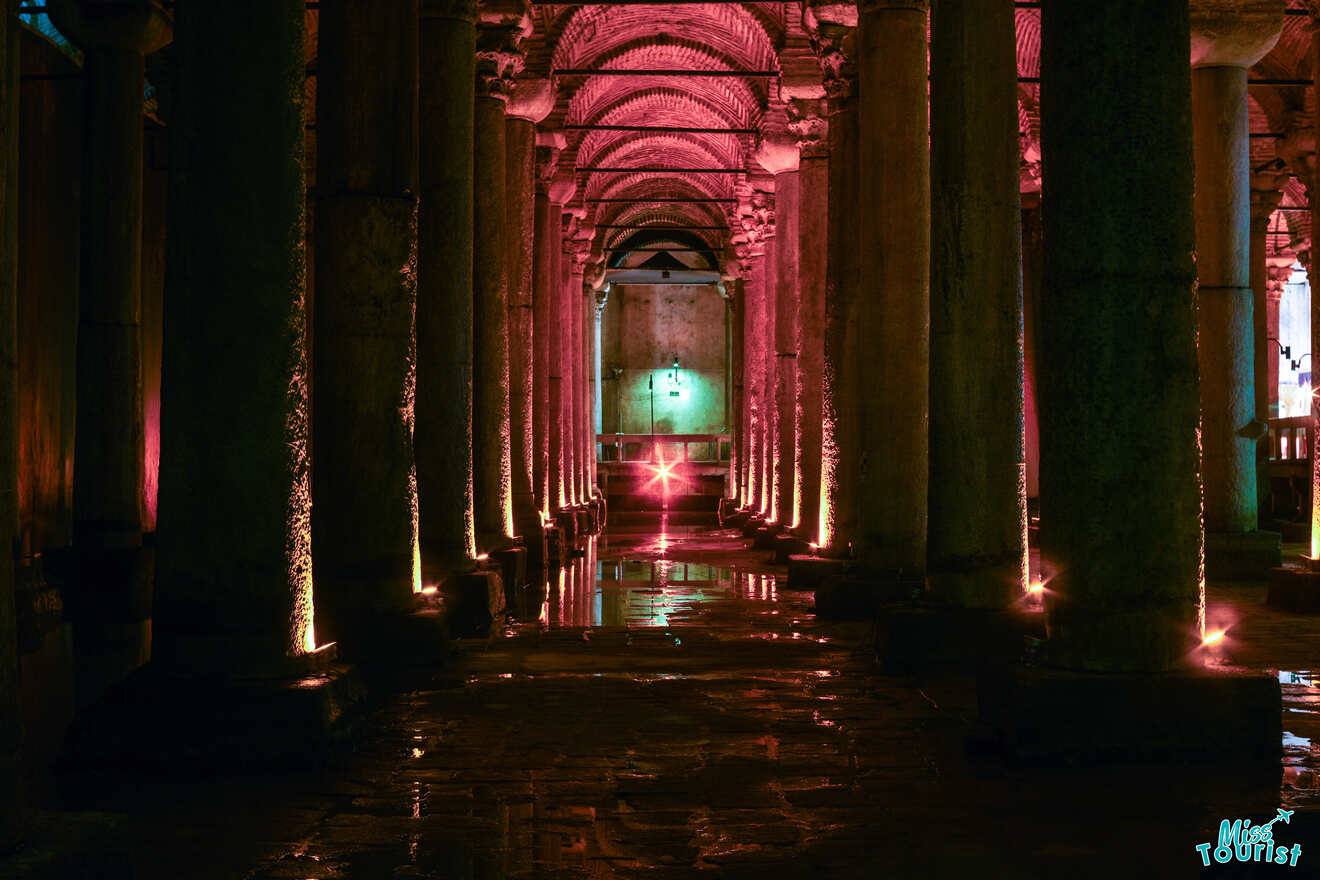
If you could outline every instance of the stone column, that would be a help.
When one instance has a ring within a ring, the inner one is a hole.
[[[364,617],[406,611],[413,593],[421,588],[420,553],[416,553],[416,479],[413,464],[413,427],[418,187],[418,0],[405,2],[396,15],[381,15],[369,0],[346,0],[327,6],[320,15],[317,91],[316,290],[313,306],[313,552],[322,639],[349,639]]]
[[[474,224],[474,471],[476,523],[478,550],[488,553],[506,546],[515,532],[512,514],[512,446],[510,434],[510,398],[508,296],[506,261],[506,105],[512,78],[523,63],[516,50],[522,29],[496,8],[483,7],[479,13],[475,111]]]
[[[1201,634],[1201,501],[1198,476],[1198,402],[1191,112],[1187,0],[1154,6],[1141,0],[1116,0],[1105,4],[1055,4],[1045,8],[1042,41],[1042,136],[1049,205],[1043,216],[1045,247],[1040,339],[1041,531],[1050,663],[1067,668],[1103,672],[1164,670],[1181,664]]]
[[[534,485],[534,414],[535,380],[534,362],[537,346],[534,324],[534,270],[536,135],[535,126],[553,110],[555,97],[553,84],[548,80],[517,81],[510,97],[506,117],[506,223],[509,347],[509,375],[513,521],[517,535],[539,533],[542,526]]]
[[[547,336],[549,377],[548,384],[548,466],[549,506],[552,511],[568,506],[570,492],[564,440],[567,424],[564,406],[564,299],[567,286],[563,233],[564,204],[570,198],[575,187],[572,182],[556,181],[549,186],[550,211],[545,232],[545,245],[549,248],[548,307],[550,316]]]
[[[564,426],[562,439],[563,468],[567,507],[577,507],[582,503],[580,458],[577,429],[578,407],[577,384],[580,379],[581,364],[577,354],[576,314],[579,309],[582,285],[584,250],[571,238],[566,237],[562,268],[566,277],[563,286],[560,314],[562,323],[561,358],[562,386],[561,398]],[[569,212],[566,217],[573,218]]]
[[[1192,98],[1196,185],[1195,211],[1197,252],[1202,463],[1207,577],[1254,577],[1281,563],[1279,535],[1258,532],[1256,449],[1265,428],[1255,409],[1253,306],[1250,272],[1250,155],[1247,104],[1247,71],[1276,44],[1282,27],[1281,2],[1256,0],[1250,3],[1198,3],[1192,21]]]
[[[1023,427],[1023,332],[1015,12],[1012,6],[995,0],[940,0],[931,13],[932,237],[930,411],[928,589],[934,595],[965,607],[999,609],[1019,598],[1027,586],[1025,475]]]
[[[557,503],[556,487],[557,467],[551,465],[552,450],[558,451],[551,430],[552,383],[559,380],[557,364],[550,341],[554,323],[553,300],[556,254],[561,246],[558,239],[559,219],[562,209],[551,201],[550,190],[557,167],[558,157],[566,142],[562,132],[541,132],[536,135],[536,176],[534,206],[533,283],[533,412],[532,453],[534,503],[538,512],[545,517]]]
[[[765,445],[765,354],[766,342],[763,323],[767,296],[764,267],[765,249],[763,242],[757,241],[748,246],[746,275],[744,285],[746,307],[744,314],[744,350],[746,453],[748,473],[747,484],[747,502],[753,516],[762,514],[765,495],[764,482],[766,452]]]
[[[728,495],[736,509],[746,507],[746,463],[744,448],[746,428],[744,423],[745,373],[744,345],[745,341],[744,318],[745,308],[743,282],[741,278],[726,275],[724,282],[731,294],[727,304],[731,333],[731,374],[729,378],[732,390],[730,411],[727,417],[731,427],[730,474],[731,487]]]
[[[575,283],[570,286],[569,295],[570,318],[572,323],[571,356],[573,363],[571,440],[574,450],[574,467],[573,476],[577,505],[587,504],[589,498],[589,488],[586,476],[587,463],[585,438],[587,417],[585,402],[588,379],[586,364],[585,313],[589,296],[583,285],[587,267],[583,264],[580,275],[575,271]]]
[[[0,0],[0,46],[4,51],[5,64],[0,65],[0,269],[0,547],[14,547],[18,526],[17,457],[18,410],[17,399],[17,188],[19,76],[19,31],[15,0]],[[0,567],[0,852],[9,851],[21,838],[19,783],[21,724],[15,596],[15,573],[11,552]]]
[[[770,233],[763,241],[764,254],[761,259],[761,276],[763,288],[762,309],[757,329],[762,337],[760,348],[762,355],[761,379],[762,423],[762,456],[760,509],[768,524],[775,523],[777,519],[776,501],[777,495],[778,432],[775,387],[776,382],[775,325],[777,302],[777,241]]]
[[[154,663],[198,671],[271,674],[298,667],[296,660],[317,649],[313,620],[304,294],[304,3],[300,0],[233,0],[224,4],[185,4],[175,12],[175,98],[171,115],[169,224],[162,409]]]
[[[794,526],[797,434],[796,408],[798,340],[797,333],[799,226],[798,216],[799,192],[799,152],[795,138],[785,133],[763,137],[756,155],[757,162],[775,177],[775,280],[772,309],[774,314],[772,375],[771,380],[774,415],[773,520],[786,528]]]
[[[71,612],[97,632],[112,622],[147,619],[152,572],[148,557],[142,552],[144,455],[141,343],[143,135],[143,99],[145,57],[171,41],[171,22],[158,3],[143,0],[108,8],[80,0],[55,0],[48,10],[57,27],[84,51],[83,165],[81,198],[80,285],[76,378],[76,421],[74,472],[74,542],[80,557],[80,585]],[[98,637],[80,628],[81,637]]]
[[[1270,219],[1283,194],[1271,185],[1268,189],[1256,189],[1254,176],[1250,197],[1250,277],[1253,294],[1253,333],[1254,411],[1257,419],[1264,421],[1278,417],[1278,367],[1280,351],[1277,341],[1279,322],[1279,289],[1272,289],[1268,259],[1268,228]],[[1268,463],[1271,452],[1269,435],[1267,430],[1256,446],[1256,477],[1258,521],[1264,526],[1272,520]]]
[[[930,203],[926,0],[863,0],[859,29],[859,198],[864,208],[860,214],[859,369],[861,453],[858,560],[869,569],[920,573],[925,571],[929,440]]]
[[[417,323],[417,367],[414,441],[417,470],[421,548],[427,583],[436,583],[442,571],[468,568],[476,552],[473,487],[473,297],[474,103],[452,97],[466,94],[475,78],[475,3],[470,0],[423,0],[420,24],[420,174]]]
[[[860,483],[859,479],[861,402],[856,356],[859,344],[858,293],[860,262],[858,170],[858,108],[856,75],[853,67],[855,30],[840,22],[822,30],[822,63],[826,71],[825,85],[828,99],[829,180],[822,405],[822,465],[818,543],[820,556],[845,557],[853,555],[859,527]]]
[[[800,153],[798,197],[798,220],[799,234],[797,324],[797,377],[795,395],[797,434],[794,496],[796,507],[790,520],[798,536],[811,543],[819,540],[823,407],[825,304],[827,269],[829,190],[830,168],[824,103],[818,100],[797,100],[790,102],[790,131],[795,135]]]

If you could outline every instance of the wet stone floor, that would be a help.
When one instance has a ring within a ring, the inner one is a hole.
[[[965,746],[977,728],[974,679],[963,671],[900,678],[875,671],[869,625],[816,621],[810,595],[785,590],[785,575],[733,533],[688,527],[603,535],[489,640],[465,642],[423,688],[391,698],[376,711],[356,752],[320,773],[174,781],[94,775],[77,780],[70,807],[128,812],[139,878],[363,878],[755,878],[1320,876],[1320,670],[1320,619],[1275,614],[1263,607],[1263,584],[1211,590],[1209,621],[1230,628],[1217,654],[1222,661],[1284,670],[1285,766],[1261,769],[1197,765],[1011,767]],[[1304,845],[1298,867],[1201,864],[1195,845],[1215,839],[1220,818],[1269,819],[1279,805],[1298,811],[1274,838]]]

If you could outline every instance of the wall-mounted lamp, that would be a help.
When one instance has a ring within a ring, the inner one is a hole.
[[[667,374],[667,382],[669,390],[669,396],[684,399],[686,398],[686,389],[682,387],[682,383],[679,357],[675,354],[670,371]]]
[[[1274,341],[1280,350],[1280,356],[1284,358],[1291,358],[1291,351],[1290,346],[1284,346],[1277,338],[1270,337],[1267,341]]]
[[[1295,360],[1290,360],[1291,369],[1294,371],[1298,371],[1302,363],[1306,358],[1311,357],[1311,353],[1307,353]]]

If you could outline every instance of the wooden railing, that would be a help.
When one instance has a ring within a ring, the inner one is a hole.
[[[716,463],[729,460],[730,434],[599,434],[596,439],[600,447],[598,455],[599,462],[652,462],[662,460],[666,462]]]
[[[1312,415],[1268,420],[1269,432],[1269,457],[1271,461],[1296,461],[1308,459],[1310,454]]]

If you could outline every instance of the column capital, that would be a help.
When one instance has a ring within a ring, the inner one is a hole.
[[[819,99],[794,99],[787,102],[788,131],[796,138],[801,158],[816,158],[828,156],[828,126],[825,102]]]
[[[1263,231],[1280,202],[1282,197],[1282,191],[1272,188],[1257,188],[1255,179],[1250,192],[1250,214],[1252,228]]]
[[[1257,63],[1275,46],[1282,32],[1284,21],[1284,0],[1197,0],[1191,4],[1190,17],[1192,67],[1227,66],[1248,68]]]
[[[557,97],[554,83],[549,79],[530,79],[518,78],[513,84],[509,94],[506,112],[508,116],[528,121],[534,125],[540,123],[553,111]]]
[[[476,0],[421,0],[420,11],[420,19],[436,19],[475,22],[477,14],[477,5]]]
[[[59,30],[82,49],[105,49],[150,54],[170,43],[173,38],[173,16],[166,12],[160,0],[132,0],[116,3],[92,3],[87,0],[48,0],[48,15]]]
[[[538,132],[536,136],[535,159],[535,185],[537,194],[549,196],[551,188],[558,171],[559,158],[566,141],[561,132]]]
[[[476,76],[476,94],[480,97],[491,97],[507,102],[514,86],[515,77],[521,72],[526,60],[519,44],[532,32],[532,23],[526,4],[521,0],[491,0],[477,4]]]
[[[774,208],[765,193],[745,187],[737,193],[739,200],[737,208],[737,226],[741,228],[741,236],[749,247],[761,247],[763,253],[763,242],[773,237],[775,214]]]
[[[765,130],[758,136],[754,159],[763,168],[772,175],[796,171],[799,165],[800,153],[796,140],[786,128],[781,130]]]

